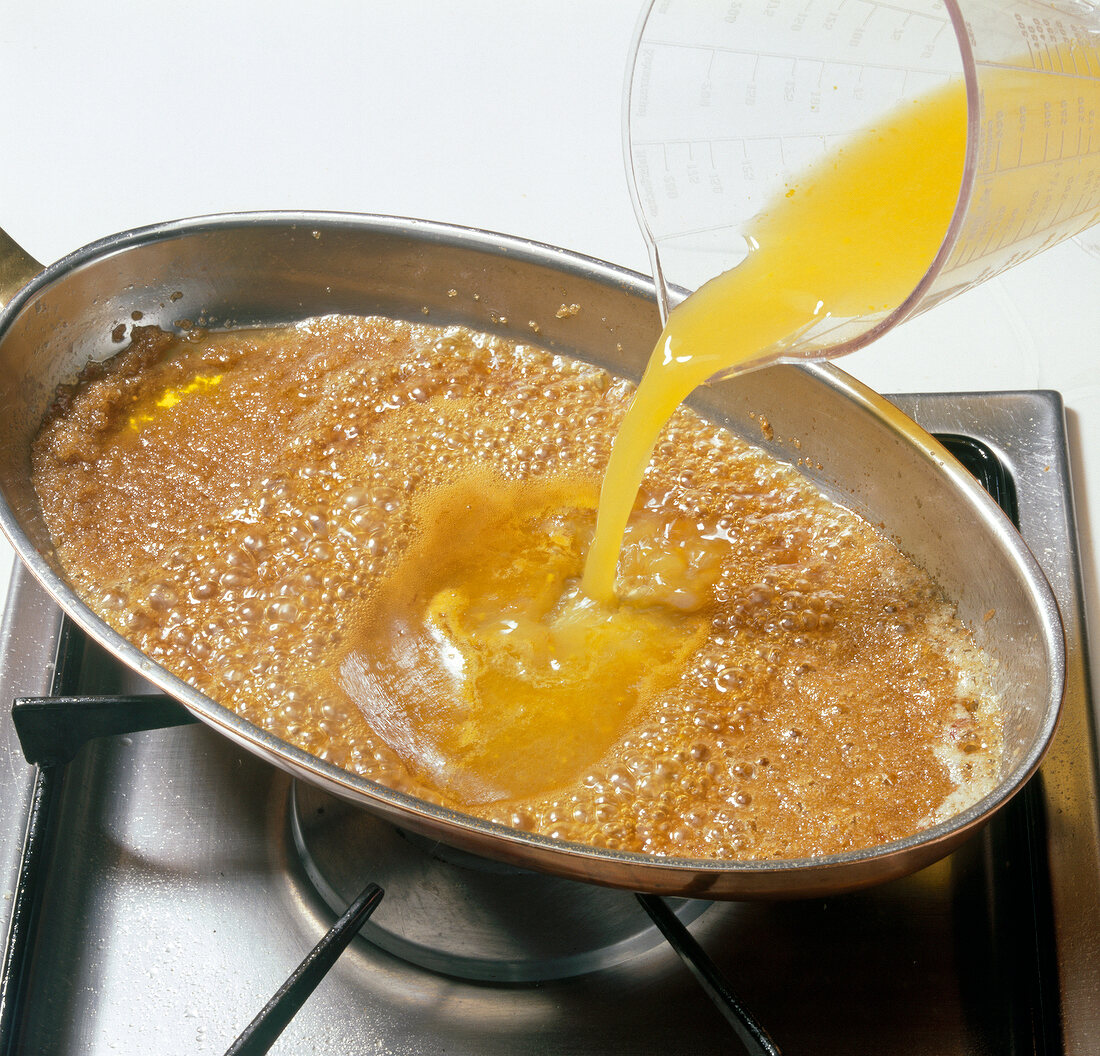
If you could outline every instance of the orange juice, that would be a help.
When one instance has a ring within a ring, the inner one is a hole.
[[[784,189],[784,193],[757,217],[752,227],[751,252],[738,267],[710,281],[673,310],[655,348],[629,412],[616,439],[601,494],[596,538],[587,559],[582,588],[591,598],[605,602],[612,600],[620,541],[656,439],[671,414],[693,389],[713,376],[744,371],[797,345],[800,337],[824,319],[849,318],[887,311],[901,304],[924,275],[942,243],[960,192],[966,146],[967,106],[965,88],[961,81],[900,109],[845,144]]]

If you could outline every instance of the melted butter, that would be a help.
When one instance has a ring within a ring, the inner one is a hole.
[[[222,375],[198,375],[185,385],[177,388],[168,388],[153,398],[151,407],[143,410],[137,410],[130,416],[129,423],[132,429],[138,429],[143,425],[156,420],[157,411],[173,407],[189,394],[208,390],[222,381]]]

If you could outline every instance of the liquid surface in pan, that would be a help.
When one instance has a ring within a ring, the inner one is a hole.
[[[60,392],[33,450],[36,487],[61,561],[88,602],[149,656],[265,729],[356,773],[440,803],[532,831],[601,846],[701,858],[777,858],[836,852],[910,835],[980,797],[996,782],[1000,755],[999,712],[982,658],[936,585],[864,521],[825,499],[792,469],[682,408],[662,433],[627,529],[615,602],[599,606],[579,591],[602,472],[633,387],[587,364],[464,330],[378,319],[326,318],[279,330],[174,336],[136,326],[130,348]]]

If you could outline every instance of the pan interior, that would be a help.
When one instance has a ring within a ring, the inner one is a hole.
[[[637,379],[659,327],[650,287],[636,276],[559,251],[496,236],[386,218],[258,215],[165,226],[105,241],[51,267],[8,307],[0,347],[0,389],[9,412],[0,423],[0,483],[6,504],[4,525],[19,551],[59,601],[115,650],[231,735],[288,767],[355,799],[387,799],[264,735],[134,656],[79,603],[57,568],[30,480],[29,446],[57,384],[72,380],[86,362],[117,353],[134,323],[166,328],[268,325],[336,312],[460,324],[567,353]],[[1004,782],[985,809],[999,802],[1034,768],[1053,728],[1060,696],[1061,660],[1057,613],[1033,562],[1000,514],[926,436],[886,403],[833,369],[779,366],[699,390],[691,402],[705,415],[800,468],[826,494],[878,524],[957,601],[959,615],[996,663],[997,687],[1006,705]],[[443,819],[460,841],[500,843],[480,825],[457,829]],[[434,812],[413,806],[414,823],[435,831],[440,823]],[[562,858],[536,840],[517,837],[541,861]],[[516,855],[517,836],[508,834],[502,852]],[[391,808],[404,815],[410,808],[396,797]]]

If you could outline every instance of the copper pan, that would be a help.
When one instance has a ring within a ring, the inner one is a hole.
[[[0,420],[0,522],[21,558],[63,609],[98,642],[225,736],[296,776],[421,834],[480,855],[563,876],[643,892],[729,899],[816,896],[867,886],[913,872],[949,853],[1009,800],[1036,769],[1055,730],[1063,692],[1064,644],[1056,601],[1034,558],[996,505],[939,444],[887,402],[831,365],[781,365],[701,389],[692,400],[698,409],[788,461],[796,458],[822,490],[878,524],[939,582],[996,663],[1005,706],[1006,759],[1000,783],[990,795],[955,817],[910,838],[865,850],[816,858],[757,862],[688,860],[623,853],[555,841],[452,812],[351,775],[257,728],[150,661],[82,604],[57,564],[30,480],[29,447],[53,391],[89,361],[116,353],[136,311],[143,321],[172,329],[182,320],[211,327],[273,324],[336,311],[455,322],[529,342],[535,322],[540,343],[637,378],[659,328],[653,284],[641,276],[567,251],[507,236],[404,218],[341,214],[257,213],[209,217],[154,226],[105,238],[43,269],[0,231],[0,390],[4,412]],[[760,435],[759,415],[768,417],[772,439]]]

